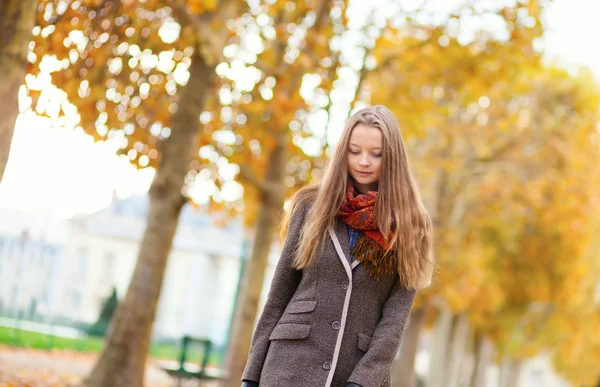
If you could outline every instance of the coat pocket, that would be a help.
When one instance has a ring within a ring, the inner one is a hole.
[[[364,352],[367,352],[372,338],[366,334],[360,333],[358,335],[358,341],[357,345],[360,350]]]
[[[273,330],[268,340],[295,340],[304,339],[308,337],[311,329],[311,325],[307,324],[293,323],[284,323],[276,325]]]
[[[294,301],[290,303],[287,309],[287,312],[291,314],[304,313],[306,313],[311,312],[315,310],[317,304],[317,300],[306,300],[302,301]]]

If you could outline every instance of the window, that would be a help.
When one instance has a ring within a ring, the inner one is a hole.
[[[77,252],[77,259],[76,264],[77,266],[76,271],[78,275],[85,276],[87,273],[88,264],[87,257],[87,250],[84,248],[79,248]]]
[[[81,296],[80,292],[76,291],[77,290],[72,290],[69,295],[70,301],[71,301],[71,305],[75,308],[80,308],[81,304]]]
[[[104,260],[102,264],[100,281],[104,285],[113,285],[113,279],[114,267],[116,259],[114,254],[110,252],[106,252]]]

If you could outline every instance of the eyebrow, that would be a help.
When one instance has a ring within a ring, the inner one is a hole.
[[[357,147],[361,147],[360,146],[352,143],[349,143],[349,145]],[[380,150],[383,148],[379,147],[375,147],[371,149],[376,150],[378,149]]]

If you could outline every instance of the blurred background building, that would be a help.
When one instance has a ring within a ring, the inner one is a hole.
[[[88,215],[79,215],[63,220],[47,211],[29,212],[0,208],[0,312],[3,317],[72,326],[82,323],[92,324],[98,317],[102,305],[115,287],[119,299],[125,294],[134,268],[145,225],[148,203],[148,196],[135,196],[122,200],[115,199],[107,208]],[[235,299],[243,251],[244,231],[239,222],[227,222],[227,226],[217,226],[207,213],[194,210],[191,205],[186,205],[182,213],[165,275],[154,328],[154,339],[179,338],[184,335],[210,338],[219,348],[225,343]],[[277,259],[277,245],[271,257]]]

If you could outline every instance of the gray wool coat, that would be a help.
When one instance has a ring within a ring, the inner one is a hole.
[[[314,266],[300,270],[291,268],[301,229],[310,206],[298,209],[292,218],[279,262],[276,269],[266,303],[255,330],[243,379],[258,382],[260,387],[326,386],[341,387],[351,381],[365,387],[390,387],[390,368],[401,341],[407,319],[417,290],[400,286],[398,274],[383,276],[379,281],[373,280],[358,261],[350,262],[349,239],[347,226],[337,219]]]

